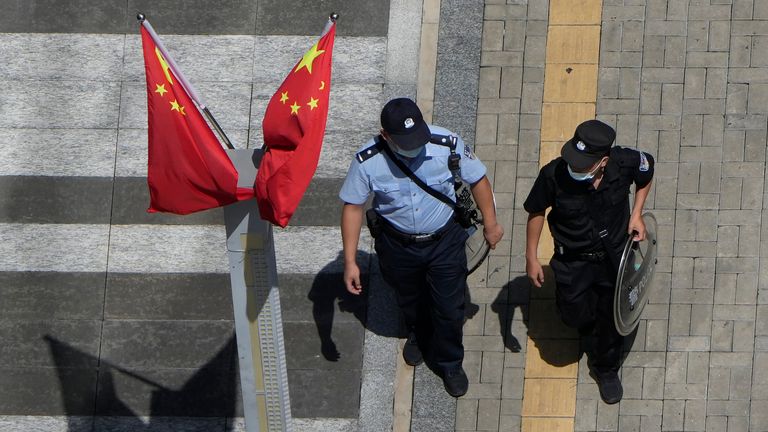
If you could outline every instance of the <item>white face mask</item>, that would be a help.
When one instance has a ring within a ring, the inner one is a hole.
[[[588,172],[584,173],[578,172],[574,172],[570,166],[571,165],[567,165],[567,169],[569,174],[574,180],[579,181],[590,181],[594,178],[601,167],[601,164],[598,164],[594,169]]]

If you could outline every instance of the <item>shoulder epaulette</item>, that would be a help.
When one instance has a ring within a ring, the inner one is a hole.
[[[366,161],[377,154],[382,151],[383,142],[378,135],[374,140],[374,144],[364,149],[359,152],[355,156],[359,163],[362,163]]]
[[[430,143],[436,144],[448,147],[455,149],[456,145],[456,141],[457,141],[455,137],[451,135],[446,135],[432,134],[430,139]]]

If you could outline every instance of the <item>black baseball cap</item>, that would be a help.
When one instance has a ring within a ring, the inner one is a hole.
[[[608,154],[615,140],[616,134],[615,130],[609,125],[598,120],[588,120],[577,126],[574,136],[562,146],[561,156],[574,171],[583,171],[592,167],[595,163]]]
[[[404,150],[412,150],[424,145],[429,142],[431,135],[429,128],[423,119],[423,115],[415,102],[407,98],[397,98],[389,101],[383,108],[381,114],[381,123],[382,127],[394,140],[398,146]]]

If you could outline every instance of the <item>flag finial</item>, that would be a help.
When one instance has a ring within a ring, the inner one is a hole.
[[[334,12],[331,12],[330,16],[329,14],[329,19],[334,22],[339,18],[339,14]]]
[[[140,12],[139,12],[136,17],[139,22],[142,23],[146,18],[144,14]]]

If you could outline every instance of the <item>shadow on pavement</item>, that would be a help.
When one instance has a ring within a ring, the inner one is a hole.
[[[48,345],[57,370],[64,413],[68,416],[94,415],[99,416],[120,416],[120,430],[147,432],[159,429],[157,423],[165,423],[164,417],[225,417],[229,423],[235,415],[236,377],[234,353],[236,349],[234,334],[208,362],[192,374],[180,387],[172,388],[160,382],[164,377],[161,370],[138,373],[87,354],[72,346],[46,334],[43,338]],[[82,375],[72,374],[72,367],[95,366],[96,382],[81,379]],[[135,407],[148,403],[150,412],[137,412]],[[70,424],[70,431],[80,431],[81,427]],[[83,395],[93,396],[86,400]]]
[[[578,348],[578,334],[573,330],[565,326],[560,319],[554,299],[554,276],[549,266],[544,266],[545,278],[545,284],[542,288],[533,287],[526,275],[515,278],[502,287],[497,297],[491,306],[491,310],[497,314],[505,348],[511,352],[520,352],[523,347],[518,337],[529,337],[536,347],[528,347],[527,351],[533,348],[538,351],[541,360],[552,366],[561,367],[578,362],[582,352]],[[515,309],[521,310],[522,320],[527,328],[527,334],[513,334]]]

